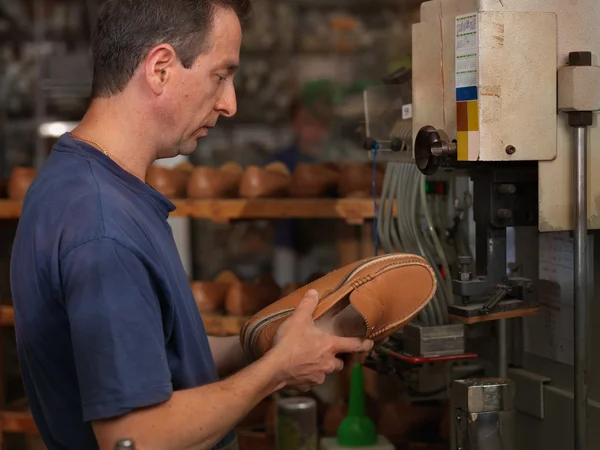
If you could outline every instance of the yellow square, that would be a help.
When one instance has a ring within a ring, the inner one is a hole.
[[[468,114],[468,131],[479,131],[478,101],[470,101],[467,106]]]
[[[468,151],[468,131],[457,131],[457,161],[468,161],[469,152]]]

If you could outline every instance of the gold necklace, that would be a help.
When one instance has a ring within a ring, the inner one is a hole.
[[[97,148],[103,152],[105,156],[109,157],[108,153],[104,148],[104,147],[97,143],[77,136],[69,132],[68,134],[73,138],[87,143]]]

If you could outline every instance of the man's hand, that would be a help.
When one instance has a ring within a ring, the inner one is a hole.
[[[294,312],[279,328],[274,338],[274,346],[271,351],[281,362],[282,384],[303,391],[307,391],[313,386],[323,383],[327,374],[342,370],[344,365],[337,355],[345,353],[366,352],[372,349],[373,345],[372,341],[355,338],[337,337],[323,331],[315,326],[312,316],[318,304],[318,293],[312,290],[307,293]]]

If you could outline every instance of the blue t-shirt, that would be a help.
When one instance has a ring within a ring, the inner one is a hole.
[[[169,200],[89,145],[65,135],[58,141],[27,193],[13,248],[11,264],[11,286],[15,310],[16,337],[23,379],[34,419],[49,450],[67,449],[72,450],[98,448],[91,425],[92,420],[111,418],[167,401],[175,391],[207,384],[219,380],[206,333],[177,250],[167,218],[174,206]],[[234,439],[231,432],[216,449]]]

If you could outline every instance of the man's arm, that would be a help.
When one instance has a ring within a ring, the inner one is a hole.
[[[175,392],[170,400],[158,406],[140,410],[117,419],[93,422],[93,428],[97,438],[100,450],[113,450],[115,443],[120,439],[126,438],[135,440],[136,449],[145,450],[209,450],[216,444],[263,399],[282,387],[283,378],[278,369],[280,362],[276,360],[277,356],[272,354],[244,369],[224,381],[192,389]]]
[[[311,291],[305,297],[292,316],[282,324],[276,335],[274,348],[258,361],[224,381],[190,390],[175,392],[170,400],[158,406],[135,411],[121,418],[105,421],[95,421],[93,425],[101,450],[110,450],[118,439],[129,438],[136,441],[136,448],[143,450],[209,450],[264,398],[279,389],[289,386],[305,391],[315,385],[323,383],[327,374],[341,370],[344,364],[336,356],[341,353],[362,352],[372,349],[373,342],[358,339],[336,337],[319,330],[311,319],[318,302],[317,292]]]
[[[209,336],[209,343],[212,355],[219,374],[222,376],[227,376],[240,370],[250,364],[251,360],[245,352],[242,347],[238,336],[224,337],[217,337]]]
[[[274,348],[260,361],[226,380],[201,387],[174,392],[165,344],[165,324],[156,279],[161,273],[153,273],[135,252],[109,238],[98,238],[77,246],[61,258],[61,271],[66,310],[69,318],[73,357],[76,368],[83,416],[82,420],[92,424],[102,450],[111,450],[118,439],[133,438],[141,450],[174,450],[209,449],[231,430],[255,405],[275,390],[287,386],[305,390],[324,381],[325,375],[343,367],[336,354],[368,350],[373,344],[361,340],[331,336],[314,325],[312,315],[318,303],[317,293],[306,297],[289,319],[281,325],[276,335]],[[209,349],[206,354],[198,357],[212,358]]]

